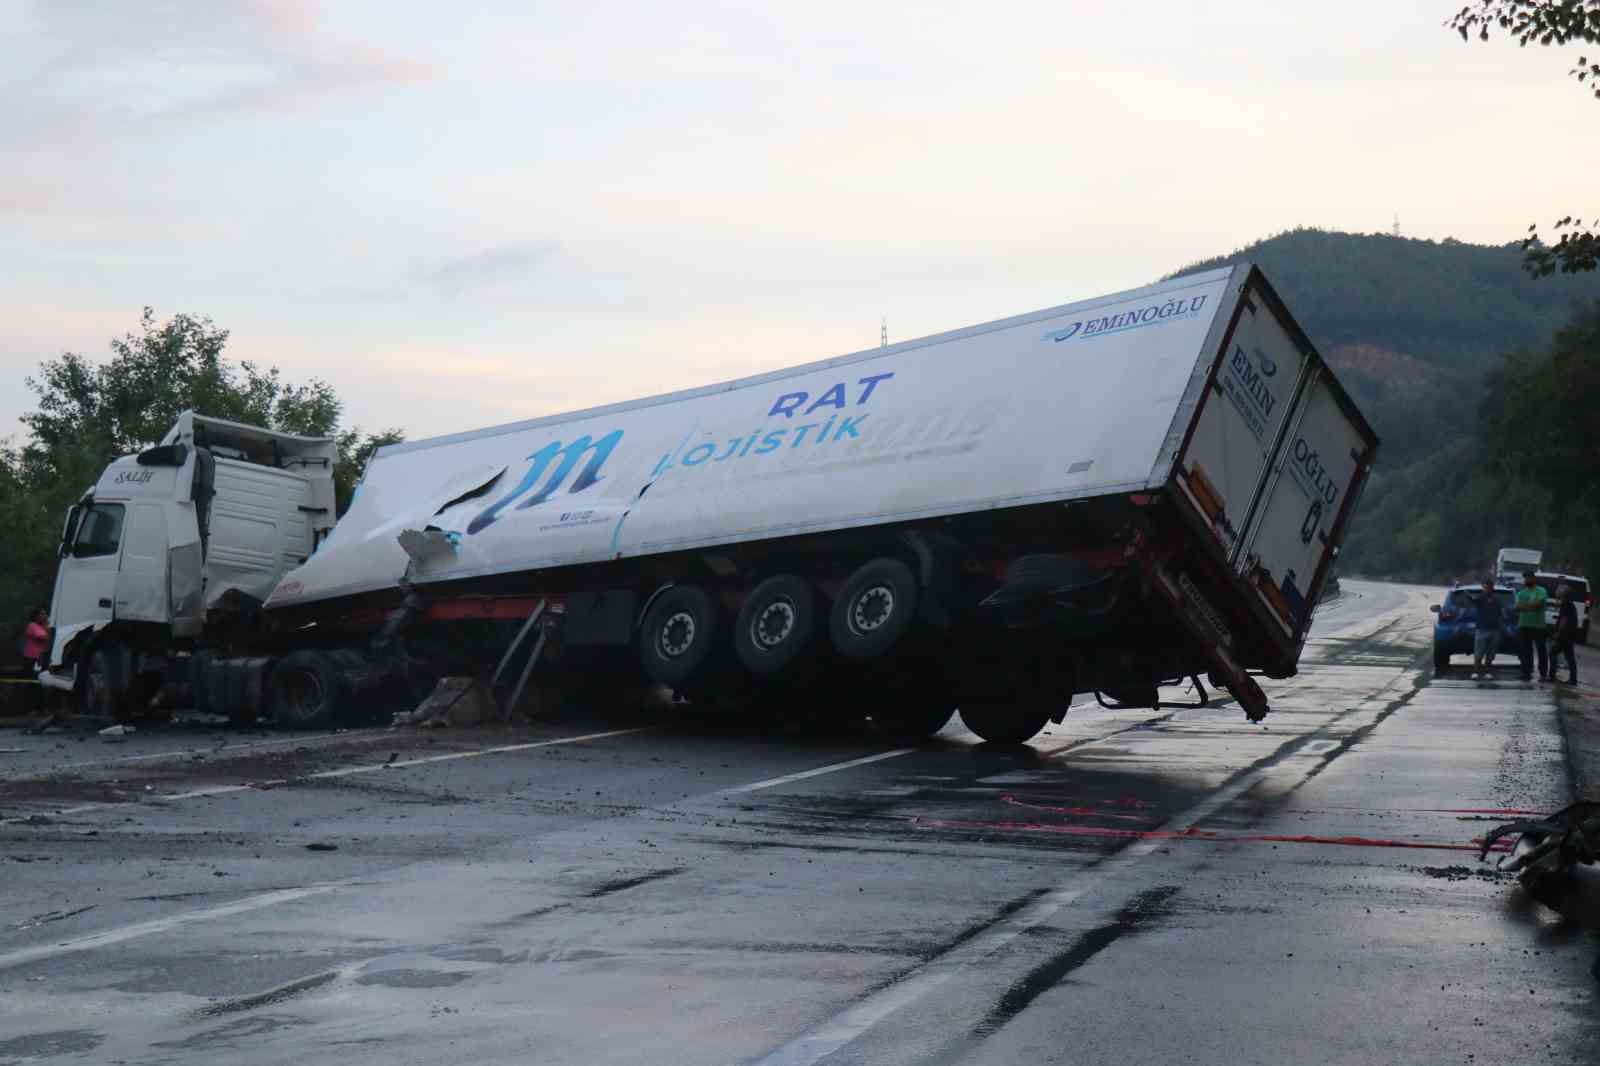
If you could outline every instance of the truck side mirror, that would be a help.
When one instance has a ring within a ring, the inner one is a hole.
[[[172,467],[182,467],[186,461],[188,450],[183,443],[152,447],[142,452],[137,457],[137,464],[143,466]]]

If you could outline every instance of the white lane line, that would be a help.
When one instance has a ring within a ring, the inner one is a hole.
[[[851,768],[896,758],[920,750],[916,748],[901,748],[868,756],[815,768],[810,770],[793,773],[745,785],[737,786],[721,790],[717,795],[730,795],[754,792]]]
[[[204,748],[194,747],[100,760],[92,760],[55,764],[30,772],[40,776],[81,769],[163,759],[179,759],[199,755],[224,757],[297,744],[308,748],[329,746],[356,738],[376,738],[388,735],[387,730],[375,729],[350,730],[325,736],[305,736]]]
[[[170,794],[152,794],[146,798],[152,801],[168,802],[233,794],[281,786],[300,781],[335,779],[355,775],[449,761],[563,745],[657,730],[658,726],[645,726],[530,742],[428,756],[388,763],[369,764],[317,772],[294,778],[274,779],[235,785],[217,786]],[[137,802],[123,803],[94,803],[55,811],[49,816],[58,817],[103,810],[128,810],[137,808]],[[0,826],[26,823],[32,815],[0,819]]]
[[[20,949],[0,955],[0,971],[47,958],[99,948],[167,931],[194,923],[229,917],[272,906],[328,893],[354,882],[333,882],[269,892],[213,907],[128,925],[55,943]]]
[[[1168,840],[1152,837],[1131,844],[1088,874],[1079,874],[960,947],[913,971],[909,976],[858,1003],[759,1060],[753,1066],[811,1066],[834,1053],[895,1012],[925,996],[1057,914],[1061,910],[1122,875],[1158,849],[1171,844]],[[1180,832],[1193,827],[1261,781],[1273,771],[1270,765],[1243,776],[1164,824],[1159,830]]]

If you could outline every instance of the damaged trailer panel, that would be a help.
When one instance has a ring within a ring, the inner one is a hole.
[[[287,607],[393,587],[403,576],[425,585],[798,535],[1178,487],[1220,541],[1230,566],[1258,590],[1292,644],[1302,636],[1319,569],[1335,548],[1334,527],[1376,440],[1258,271],[1239,266],[765,375],[629,403],[381,449],[368,466],[357,501],[316,556],[279,585],[268,606]],[[436,530],[434,549],[415,560],[396,538],[405,530]]]

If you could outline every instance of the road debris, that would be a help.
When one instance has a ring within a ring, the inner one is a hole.
[[[1518,821],[1499,826],[1484,837],[1480,861],[1486,856],[1490,847],[1503,837],[1521,833],[1521,838],[1510,855],[1500,859],[1499,868],[1506,872],[1520,872],[1519,881],[1532,897],[1559,911],[1565,885],[1577,864],[1593,864],[1600,860],[1600,801],[1580,801],[1545,819]],[[1590,969],[1593,976],[1600,981],[1600,955]]]
[[[108,737],[118,737],[127,735],[136,732],[136,727],[123,724],[117,724],[102,729],[98,731],[98,735]]]
[[[326,852],[338,851],[338,845],[326,842],[313,842],[303,846],[308,851]]]
[[[495,702],[485,687],[473,677],[442,677],[430,695],[412,711],[394,714],[393,725],[408,725],[424,727],[475,726],[501,717]]]

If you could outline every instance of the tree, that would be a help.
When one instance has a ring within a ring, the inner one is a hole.
[[[1464,41],[1474,35],[1486,42],[1495,29],[1516,39],[1522,48],[1533,42],[1545,46],[1582,42],[1600,45],[1600,0],[1478,0],[1462,8],[1446,25],[1458,31]],[[1536,276],[1547,276],[1559,270],[1573,274],[1600,268],[1600,233],[1584,228],[1586,223],[1569,215],[1555,222],[1553,229],[1562,232],[1556,245],[1546,245],[1539,236],[1537,223],[1529,227],[1529,235],[1522,242],[1525,270]],[[1587,82],[1595,97],[1600,100],[1600,64],[1580,55],[1570,74],[1581,83]]]
[[[329,384],[316,378],[304,384],[286,383],[278,369],[226,358],[227,332],[204,317],[179,314],[161,324],[146,307],[137,330],[110,341],[111,359],[98,364],[75,352],[44,361],[27,382],[37,397],[37,408],[20,419],[29,433],[20,448],[0,441],[0,522],[8,533],[0,542],[0,619],[16,618],[48,600],[63,512],[94,482],[109,459],[157,444],[183,409],[300,435],[333,436],[339,449],[334,474],[339,511],[346,508],[364,463],[376,447],[403,439],[398,429],[367,435],[357,428],[341,428],[342,404]]]

